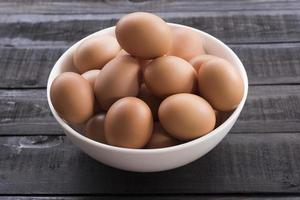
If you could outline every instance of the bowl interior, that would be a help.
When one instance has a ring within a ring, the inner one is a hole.
[[[128,151],[136,153],[156,153],[162,151],[170,151],[175,148],[184,148],[195,143],[200,142],[207,140],[215,134],[218,134],[220,130],[227,126],[238,116],[242,109],[244,105],[247,96],[248,90],[248,80],[246,72],[243,65],[240,60],[232,50],[222,42],[214,37],[204,32],[187,26],[176,24],[168,23],[172,27],[179,27],[191,30],[199,34],[199,36],[203,38],[205,51],[210,54],[223,58],[233,64],[233,65],[241,76],[243,80],[244,86],[244,92],[243,97],[240,103],[228,119],[215,129],[209,133],[201,137],[185,143],[178,145],[170,147],[154,149],[132,149],[112,146],[96,142],[84,136],[75,130],[71,127],[58,115],[53,106],[50,97],[50,88],[52,83],[56,76],[64,72],[70,71],[77,72],[73,64],[73,52],[82,41],[91,37],[105,35],[109,34],[114,36],[115,27],[111,27],[94,33],[84,38],[76,43],[67,50],[58,60],[55,64],[49,76],[47,86],[47,98],[50,109],[53,115],[58,122],[63,128],[64,130],[78,138],[78,139],[83,140],[88,143],[92,143],[100,148],[107,148],[115,150],[124,152]]]

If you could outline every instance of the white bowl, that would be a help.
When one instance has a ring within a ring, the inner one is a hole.
[[[189,27],[181,25],[168,23],[171,26],[184,28],[195,32],[205,40],[205,49],[208,54],[212,54],[223,58],[231,62],[240,74],[243,80],[244,86],[244,94],[242,100],[236,109],[228,119],[224,123],[208,134],[197,139],[176,146],[157,149],[131,149],[112,146],[96,142],[80,134],[70,127],[56,112],[51,102],[50,95],[50,89],[53,79],[63,72],[74,70],[72,59],[72,55],[76,47],[85,39],[94,36],[98,36],[107,34],[114,35],[115,26],[96,32],[81,40],[69,48],[58,60],[55,64],[49,76],[47,86],[47,97],[51,112],[73,143],[90,156],[104,164],[117,168],[130,171],[143,172],[150,172],[167,170],[179,167],[187,164],[201,157],[214,148],[228,133],[236,121],[244,105],[248,91],[248,80],[246,72],[242,63],[235,53],[227,46],[219,40],[212,36],[202,31]]]

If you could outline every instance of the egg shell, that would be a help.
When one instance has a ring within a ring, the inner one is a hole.
[[[135,57],[133,58],[137,59],[140,66],[142,70],[143,72],[144,70],[151,61],[152,60],[146,60]],[[131,55],[128,53],[123,49],[121,50],[120,50],[116,57],[126,55]]]
[[[198,96],[193,94],[182,93],[170,96],[164,100],[161,104],[159,108],[159,119],[164,129],[174,137],[180,140],[186,141],[194,139],[204,135],[208,133],[213,130],[216,122],[216,117],[213,109],[208,102],[204,99]]]
[[[231,63],[230,63],[224,59],[220,58],[216,58],[208,61],[204,63],[198,71],[198,87],[200,95],[208,101],[216,110],[223,111],[230,111],[237,107],[241,100],[243,96],[244,90],[243,81],[240,76]]]
[[[81,73],[82,77],[83,77],[87,80],[88,80],[92,88],[94,88],[94,83],[95,85],[96,78],[100,72],[102,70],[90,70],[86,72],[82,74]],[[99,113],[102,111],[102,110],[99,104],[96,100],[95,98],[94,105],[94,114]]]
[[[171,35],[171,31],[168,25],[159,17],[153,14],[142,12],[136,12],[127,15],[121,18],[117,24],[115,31],[116,37],[119,43],[123,49],[131,55],[143,59],[152,59],[161,56],[165,55],[170,49],[172,40]]]
[[[79,124],[84,122],[92,116],[94,107],[93,108],[94,102],[94,95],[93,90],[88,81],[84,79],[81,75],[73,72],[64,72],[54,79],[51,86],[50,93],[50,97],[53,105],[55,109],[66,121]]]
[[[137,96],[139,91],[141,75],[141,70],[137,60],[130,56],[126,55],[124,56],[120,56],[115,58],[105,65],[97,77],[95,83],[94,90],[96,98],[102,109],[106,110],[116,101],[124,97],[131,96]]]
[[[93,86],[94,88],[94,85],[96,78],[100,71],[101,70],[96,69],[95,70],[91,70],[84,72],[86,73],[80,74],[87,80],[88,80],[92,88]]]
[[[133,97],[126,97],[119,100],[112,105],[108,111],[105,120],[105,126],[104,124],[105,132],[105,136],[107,143],[114,146],[130,148],[141,148],[145,146],[150,139],[153,127],[153,123],[151,111],[147,104],[141,100],[137,98]]]
[[[90,70],[103,68],[103,66],[117,55],[120,50],[120,47],[115,37],[113,37],[109,35],[106,35],[102,36],[95,36],[91,38],[84,40],[77,48],[74,53],[73,58],[73,62],[76,67],[80,73],[83,73]]]
[[[155,122],[153,132],[149,141],[146,146],[146,148],[150,149],[157,148],[161,148],[168,147],[176,145],[180,143],[180,141],[179,141],[173,137],[163,129],[159,122]]]
[[[82,134],[85,133],[85,123],[80,124],[76,124],[68,122],[68,125],[77,132]]]
[[[196,79],[195,72],[194,68],[186,61],[180,58],[173,56],[164,56],[159,58],[158,58],[149,63],[144,72],[144,80],[147,87],[156,97],[160,98],[164,98],[170,95],[178,93],[188,93],[192,92]]]
[[[203,39],[195,32],[185,28],[177,27],[171,29],[172,37],[172,46],[168,54],[169,55],[171,55],[179,57],[188,61],[194,57],[200,55],[205,54],[205,51],[203,45]]]
[[[104,131],[104,128],[105,114],[101,113],[99,114],[98,114],[89,119],[87,123],[86,124],[86,128],[85,126],[86,133],[85,135],[89,138],[95,141],[102,143],[106,143]]]
[[[131,55],[128,53],[123,49],[122,48],[116,56],[117,58],[118,56]]]
[[[139,93],[138,98],[139,98],[145,102],[149,107],[152,113],[152,114],[154,121],[157,121],[158,119],[158,112],[159,106],[161,102],[161,100],[157,98],[152,94],[151,93],[148,89],[145,84],[142,84]]]
[[[194,67],[194,68],[198,73],[198,71],[203,64],[211,59],[215,59],[219,57],[217,57],[212,55],[205,54],[197,56],[193,58],[188,62]]]

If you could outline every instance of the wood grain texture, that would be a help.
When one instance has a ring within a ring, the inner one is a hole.
[[[265,84],[300,84],[300,43],[291,44],[287,43],[282,44],[268,44],[246,45],[230,45],[242,61],[246,69],[248,76],[250,85]],[[47,78],[53,65],[60,56],[67,48],[65,45],[61,46],[54,45],[53,47],[34,46],[28,47],[0,47],[0,53],[1,57],[0,62],[0,88],[39,88],[46,87]]]
[[[0,48],[0,57],[1,55],[0,64],[0,88],[13,88],[15,87],[20,88],[35,88],[46,87],[47,80],[52,67],[63,52],[64,48],[63,49],[58,47],[56,48],[9,48]]]
[[[136,196],[130,195],[115,195],[87,196],[82,195],[80,196],[71,196],[73,195],[67,196],[32,196],[4,196],[0,197],[0,200],[91,200],[105,200],[109,199],[118,200],[157,200],[155,199],[164,200],[178,200],[182,199],[189,200],[200,200],[198,199],[205,200],[275,200],[298,200],[300,197],[296,195],[291,196],[275,195],[140,195]]]
[[[0,160],[6,162],[0,162],[0,191],[1,195],[10,194],[74,194],[104,195],[139,194],[206,194],[213,193],[217,194],[270,193],[274,194],[279,193],[300,194],[300,134],[275,133],[273,134],[230,134],[213,150],[205,156],[189,165],[171,171],[155,173],[134,173],[117,170],[101,164],[85,155],[64,136],[4,137],[0,137]]]
[[[176,0],[170,1],[160,0],[156,1],[144,0],[121,0],[107,1],[103,0],[99,1],[91,0],[86,1],[82,0],[78,1],[70,0],[59,1],[57,0],[48,0],[44,1],[38,0],[23,1],[17,0],[8,1],[2,0],[0,2],[0,13],[7,14],[21,14],[28,13],[51,14],[81,14],[88,13],[86,14],[107,13],[125,13],[137,11],[160,12],[170,12],[213,11],[243,10],[284,10],[282,9],[290,10],[299,9],[300,5],[299,1],[293,0],[286,1],[264,0],[265,1],[257,0],[253,1],[233,0],[221,1],[223,0],[216,0],[210,1],[206,0],[202,1],[188,0],[182,1]]]
[[[178,12],[174,13],[159,13],[159,15],[169,22],[184,24],[207,32],[227,43],[252,43],[291,42],[300,41],[300,11],[295,10],[289,11],[243,11],[221,12],[194,12],[182,13]],[[107,27],[113,26],[123,14],[105,14],[85,15],[4,15],[0,17],[0,40],[5,40],[9,45],[11,40],[46,41],[63,41],[68,43],[72,43],[92,33]]]
[[[0,135],[12,135],[27,134],[31,135],[58,134],[63,134],[63,132],[52,116],[46,99],[46,90],[18,90],[6,91],[0,90]]]
[[[254,132],[258,133],[289,132],[300,132],[300,85],[293,85],[274,86],[251,86],[249,90],[249,95],[245,106],[236,124],[231,131],[233,133],[248,133]],[[61,135],[63,133],[59,126],[51,115],[46,99],[46,90],[0,90],[0,135]]]

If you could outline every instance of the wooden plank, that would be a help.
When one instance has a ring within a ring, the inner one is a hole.
[[[1,57],[0,62],[0,88],[35,88],[46,87],[47,80],[51,69],[54,64],[59,57],[64,52],[65,48],[59,48],[61,47],[53,48],[30,48],[9,48],[5,47],[0,49],[0,53]]]
[[[246,45],[230,45],[243,62],[248,74],[250,85],[265,84],[291,84],[300,83],[300,43],[292,44],[288,43],[282,44],[268,44]],[[0,88],[39,88],[46,87],[47,78],[53,65],[59,57],[67,48],[65,45],[55,45],[52,47],[47,46],[13,47],[0,47],[0,53],[1,57],[0,62]]]
[[[300,134],[293,133],[275,134],[230,134],[212,151],[204,157],[188,165],[175,170],[157,173],[135,173],[122,171],[111,168],[97,162],[83,153],[66,138],[62,136],[5,137],[0,137],[1,150],[0,155],[0,191],[1,195],[10,194],[37,194],[41,195],[48,194],[82,195],[86,194],[93,195],[149,194],[153,195],[164,194],[248,194],[253,193],[274,194],[278,193],[299,194],[300,190]]]
[[[52,116],[46,100],[46,90],[14,90],[10,91],[0,90],[0,135],[17,135],[21,134],[38,135],[52,134],[59,135],[63,134],[63,132]]]
[[[0,200],[91,200],[89,199],[96,200],[105,200],[109,199],[118,200],[124,199],[137,200],[154,200],[158,199],[165,200],[177,200],[181,199],[192,200],[200,200],[198,199],[205,200],[263,200],[298,200],[300,196],[293,196],[275,195],[277,196],[271,195],[140,195],[136,196],[128,195],[102,195],[100,196],[4,196],[0,197]]]
[[[300,10],[290,11],[245,11],[223,12],[193,12],[183,13],[179,12],[173,13],[157,13],[169,22],[183,24],[203,30],[219,38],[227,43],[233,43],[290,42],[300,41]],[[62,41],[72,43],[89,34],[107,27],[113,26],[123,14],[96,14],[94,15],[2,15],[0,18],[0,39],[7,41],[13,40],[44,41]]]
[[[288,10],[299,9],[300,7],[299,1],[292,0],[288,1],[269,0],[261,1],[257,0],[253,1],[233,0],[229,0],[225,1],[219,0],[207,1],[209,0],[201,1],[187,0],[183,2],[178,0],[172,1],[168,1],[160,0],[156,1],[144,0],[137,0],[123,1],[119,0],[109,1],[99,1],[91,0],[87,1],[79,0],[81,1],[67,0],[62,1],[52,0],[43,1],[39,0],[23,1],[16,0],[10,1],[0,0],[0,13],[7,14],[41,13],[42,14],[81,14],[88,13],[86,14],[105,13],[124,13],[137,11],[139,10],[151,12],[179,12],[202,11],[217,11],[240,10],[280,10],[284,9]]]
[[[300,85],[293,85],[274,86],[251,86],[249,90],[249,95],[245,106],[238,121],[231,131],[233,133],[245,133],[254,132],[258,133],[287,132],[300,132]],[[0,135],[61,135],[63,133],[59,126],[51,115],[46,100],[46,94],[45,90],[0,90]]]

